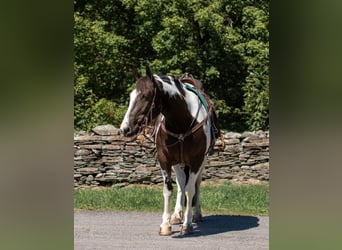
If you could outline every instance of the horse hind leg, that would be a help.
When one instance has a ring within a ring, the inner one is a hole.
[[[202,174],[203,168],[202,166],[198,175],[195,186],[195,192],[192,203],[192,206],[195,207],[194,213],[192,221],[193,222],[195,223],[203,221],[203,219],[201,211],[200,196],[200,186],[202,179]]]
[[[181,228],[180,233],[182,235],[192,234],[193,232],[192,219],[192,200],[195,193],[195,184],[197,179],[198,173],[193,173],[192,171],[189,175],[189,179],[185,187],[186,205],[185,213],[184,214],[184,221]]]
[[[176,211],[178,212],[174,212],[171,216],[170,224],[173,225],[183,224],[182,223],[183,219],[184,215],[183,216],[183,211]]]

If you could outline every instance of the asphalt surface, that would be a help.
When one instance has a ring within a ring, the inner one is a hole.
[[[269,217],[260,216],[204,215],[204,220],[194,225],[194,232],[192,235],[183,237],[179,235],[180,225],[172,225],[173,234],[170,236],[160,236],[158,235],[162,212],[158,213],[132,212],[102,211],[96,211],[74,210],[74,250],[81,250],[132,249],[197,249],[207,249],[211,250],[215,249],[248,250],[259,250],[268,249],[269,233]]]

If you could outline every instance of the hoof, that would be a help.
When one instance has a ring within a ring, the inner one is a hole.
[[[173,225],[177,225],[182,223],[182,219],[175,217],[171,217],[170,224]]]
[[[194,215],[193,218],[192,222],[196,223],[199,222],[203,221],[203,219],[202,214],[196,214],[198,215]]]
[[[162,236],[168,236],[172,234],[172,231],[171,226],[165,225],[166,226],[161,226],[160,228],[159,235]]]
[[[181,211],[177,214],[173,214],[171,217],[170,224],[173,225],[177,225],[182,223],[183,217],[183,213]]]
[[[193,226],[189,224],[189,225],[186,226],[182,226],[180,231],[180,235],[188,235],[193,233]]]

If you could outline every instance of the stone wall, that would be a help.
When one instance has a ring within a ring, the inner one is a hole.
[[[143,141],[143,147],[140,140],[130,141],[130,139],[119,136],[114,133],[107,135],[101,133],[83,134],[74,134],[74,187],[91,186],[125,186],[131,184],[159,184],[163,181],[160,169],[153,149],[155,145],[147,140]],[[221,142],[217,140],[213,153],[209,154],[203,177],[204,182],[212,181],[217,182],[223,181],[242,182],[261,182],[269,180],[269,131],[259,131],[255,132],[234,133],[232,132],[224,133],[225,148],[224,151],[218,151],[221,147]]]

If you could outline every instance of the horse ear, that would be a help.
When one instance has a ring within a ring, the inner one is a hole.
[[[141,75],[135,67],[132,67],[131,69],[134,76],[135,76],[136,80],[140,79],[142,76]]]
[[[146,67],[146,74],[153,82],[153,75],[151,70],[149,66],[147,64]]]
[[[155,80],[151,70],[149,66],[147,64],[146,66],[146,75],[150,78],[152,82],[155,87],[159,88],[159,86],[157,82]]]

